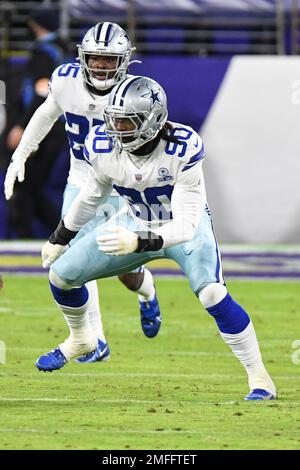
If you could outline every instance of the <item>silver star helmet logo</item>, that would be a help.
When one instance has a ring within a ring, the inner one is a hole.
[[[154,90],[147,84],[148,91],[146,94],[142,95],[141,96],[145,98],[148,98],[152,101],[151,106],[151,110],[152,108],[156,102],[160,105],[162,106],[161,99],[160,101],[159,94],[159,90]]]

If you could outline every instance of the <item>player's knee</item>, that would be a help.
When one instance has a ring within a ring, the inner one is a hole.
[[[214,306],[218,304],[227,294],[227,290],[225,286],[219,283],[212,283],[201,289],[201,290],[198,295],[199,299],[202,304],[206,309]]]
[[[140,273],[125,273],[118,275],[119,280],[126,286],[129,290],[134,291],[138,290],[141,286],[143,282],[144,278],[144,273],[142,272]]]
[[[65,290],[72,289],[73,286],[70,285],[66,282],[51,269],[50,268],[49,275],[49,280],[51,284],[58,288]]]

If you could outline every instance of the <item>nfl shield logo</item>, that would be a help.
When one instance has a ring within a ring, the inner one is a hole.
[[[96,106],[93,104],[89,104],[89,110],[91,111],[95,110]]]
[[[135,174],[135,178],[137,182],[141,182],[142,180],[142,174]]]

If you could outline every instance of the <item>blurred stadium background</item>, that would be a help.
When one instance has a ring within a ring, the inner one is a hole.
[[[46,276],[28,277],[28,274],[47,274],[41,268],[40,247],[49,234],[37,219],[34,225],[35,240],[18,240],[9,222],[8,206],[0,189],[0,273],[5,273],[0,306],[0,353],[1,397],[0,449],[299,449],[299,308],[300,248],[299,244],[300,212],[299,175],[300,169],[300,93],[299,26],[300,0],[105,0],[11,1],[1,0],[0,5],[0,79],[6,84],[6,104],[0,104],[0,133],[16,112],[15,95],[21,84],[32,41],[26,25],[29,15],[42,4],[59,9],[61,35],[68,42],[70,60],[76,59],[76,45],[90,26],[101,21],[114,21],[127,29],[137,49],[136,56],[143,63],[131,65],[130,73],[147,75],[159,81],[167,91],[171,120],[188,124],[199,131],[205,143],[207,157],[204,164],[208,197],[223,255],[224,272],[233,295],[252,314],[266,365],[278,386],[280,400],[259,405],[243,402],[247,387],[243,371],[219,338],[212,319],[206,315],[176,267],[167,260],[155,261],[150,268],[155,274],[176,276],[176,280],[161,277],[156,283],[163,313],[163,327],[154,342],[145,340],[141,332],[135,296],[129,293],[114,279],[99,281],[103,319],[112,354],[110,363],[82,366],[71,362],[62,372],[41,375],[34,367],[35,359],[66,336],[66,325],[50,295]],[[59,209],[69,167],[68,152],[61,150],[47,186],[48,193]],[[1,189],[9,157],[0,147],[0,185]]]
[[[22,84],[24,69],[32,42],[28,33],[27,22],[29,15],[42,4],[59,10],[60,34],[68,43],[70,60],[76,59],[76,46],[88,28],[97,22],[107,20],[117,22],[128,31],[137,49],[135,58],[142,59],[142,64],[133,64],[129,70],[134,74],[145,74],[159,81],[167,90],[171,120],[188,124],[200,131],[206,147],[205,168],[209,203],[212,210],[217,236],[223,246],[225,270],[232,275],[300,277],[299,253],[295,245],[299,242],[300,220],[299,216],[300,196],[297,190],[300,165],[299,113],[300,63],[298,56],[299,48],[299,22],[300,2],[296,0],[155,0],[149,2],[144,0],[51,0],[45,1],[2,1],[0,5],[0,79],[6,84],[6,104],[0,104],[0,132],[13,116],[16,91]],[[47,186],[47,191],[56,205],[60,208],[69,165],[68,153],[63,149],[56,162]],[[9,221],[7,205],[2,190],[0,196],[0,240],[17,240]],[[23,245],[11,244],[1,246],[2,271],[17,271],[6,262],[15,249],[28,255]],[[1,188],[10,155],[1,150],[6,136],[2,135],[0,163],[0,182]],[[49,235],[46,229],[37,219],[34,225],[34,238],[43,239]],[[37,256],[40,244],[28,251]],[[38,266],[32,267],[28,270],[36,271]],[[168,273],[169,266],[163,268]]]

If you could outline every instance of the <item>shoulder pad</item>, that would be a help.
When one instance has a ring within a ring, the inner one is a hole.
[[[57,93],[61,90],[65,83],[66,79],[73,79],[77,77],[80,72],[80,64],[76,62],[72,63],[66,63],[59,66],[53,72],[49,81],[49,88],[52,93]]]
[[[197,159],[202,159],[204,155],[204,148],[199,134],[194,131],[191,127],[175,123],[171,123],[173,124],[173,128],[170,132],[171,136],[175,137],[178,142],[167,142],[165,148],[165,154],[179,158],[181,162],[189,164],[191,159],[193,159],[193,164]]]
[[[92,164],[94,160],[97,160],[101,155],[108,154],[112,152],[113,148],[109,139],[106,134],[105,129],[105,125],[101,123],[101,125],[93,127],[87,136],[85,140],[84,157],[88,163]]]
[[[198,163],[203,160],[205,154],[205,150],[204,145],[201,138],[199,134],[194,131],[187,146],[186,152],[182,160],[183,165],[182,172],[186,171],[194,167]]]

